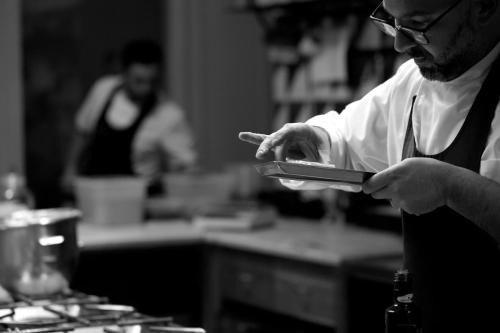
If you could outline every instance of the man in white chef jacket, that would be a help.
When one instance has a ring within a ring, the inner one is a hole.
[[[402,212],[405,267],[414,275],[414,300],[423,312],[423,332],[500,332],[500,303],[492,301],[500,299],[500,138],[500,14],[500,0],[384,0],[369,18],[386,33],[394,37],[394,49],[413,58],[401,66],[394,76],[374,89],[361,99],[348,105],[340,114],[334,111],[313,118],[304,123],[289,124],[269,135],[246,132],[240,133],[240,139],[260,145],[255,156],[262,158],[273,150],[279,160],[290,158],[333,164],[337,167],[374,172],[374,176],[363,184],[362,190],[378,199],[387,199]],[[298,189],[318,187],[317,184],[290,181],[284,185]]]

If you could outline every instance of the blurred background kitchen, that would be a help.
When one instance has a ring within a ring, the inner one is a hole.
[[[268,133],[288,122],[301,121],[332,109],[339,110],[390,76],[402,61],[392,48],[392,40],[385,37],[367,19],[378,1],[356,0],[100,0],[0,0],[0,174],[4,175],[2,187],[26,188],[29,193],[25,203],[33,208],[74,206],[84,211],[77,234],[83,245],[77,270],[70,284],[72,288],[109,297],[114,301],[137,306],[141,311],[157,315],[174,315],[181,323],[204,326],[209,332],[376,332],[383,330],[383,309],[391,304],[391,278],[401,261],[399,213],[384,202],[374,201],[363,195],[330,190],[318,192],[294,192],[283,188],[275,181],[260,177],[253,168],[255,148],[237,140],[238,132],[247,130]],[[74,135],[76,114],[89,90],[100,76],[120,73],[120,52],[127,42],[145,38],[160,45],[163,55],[161,82],[170,99],[179,105],[192,132],[197,159],[194,167],[162,174],[163,192],[148,196],[141,180],[119,177],[77,180],[68,195],[62,185]]]

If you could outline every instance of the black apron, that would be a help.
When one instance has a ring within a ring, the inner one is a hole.
[[[139,128],[143,121],[153,108],[156,101],[155,97],[150,97],[141,105],[139,114],[134,122],[129,126],[123,129],[118,129],[114,128],[108,124],[107,117],[112,101],[118,92],[124,88],[121,84],[112,90],[101,112],[95,128],[88,143],[79,159],[79,174],[86,176],[134,175],[132,159],[132,148],[133,140]]]
[[[414,275],[414,295],[416,304],[421,308],[423,315],[423,333],[464,332],[500,332],[500,251],[498,243],[488,234],[473,223],[447,207],[441,207],[430,213],[418,216],[402,213],[405,266]],[[491,125],[500,96],[500,85],[496,81],[500,74],[500,57],[493,65],[460,130],[454,141],[441,153],[434,155],[424,155],[417,150],[412,126],[413,104],[410,115],[403,150],[402,158],[415,157],[428,157],[469,169],[479,174],[481,157],[490,133]]]

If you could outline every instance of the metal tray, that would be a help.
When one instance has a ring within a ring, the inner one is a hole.
[[[261,175],[269,177],[296,180],[325,182],[337,184],[360,185],[373,175],[375,173],[344,169],[336,168],[330,165],[323,164],[312,162],[295,162],[273,161],[254,166]]]

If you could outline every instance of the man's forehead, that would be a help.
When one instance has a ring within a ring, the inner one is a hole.
[[[453,0],[383,0],[383,5],[386,11],[396,18],[406,18],[420,16],[432,15],[453,3]]]

